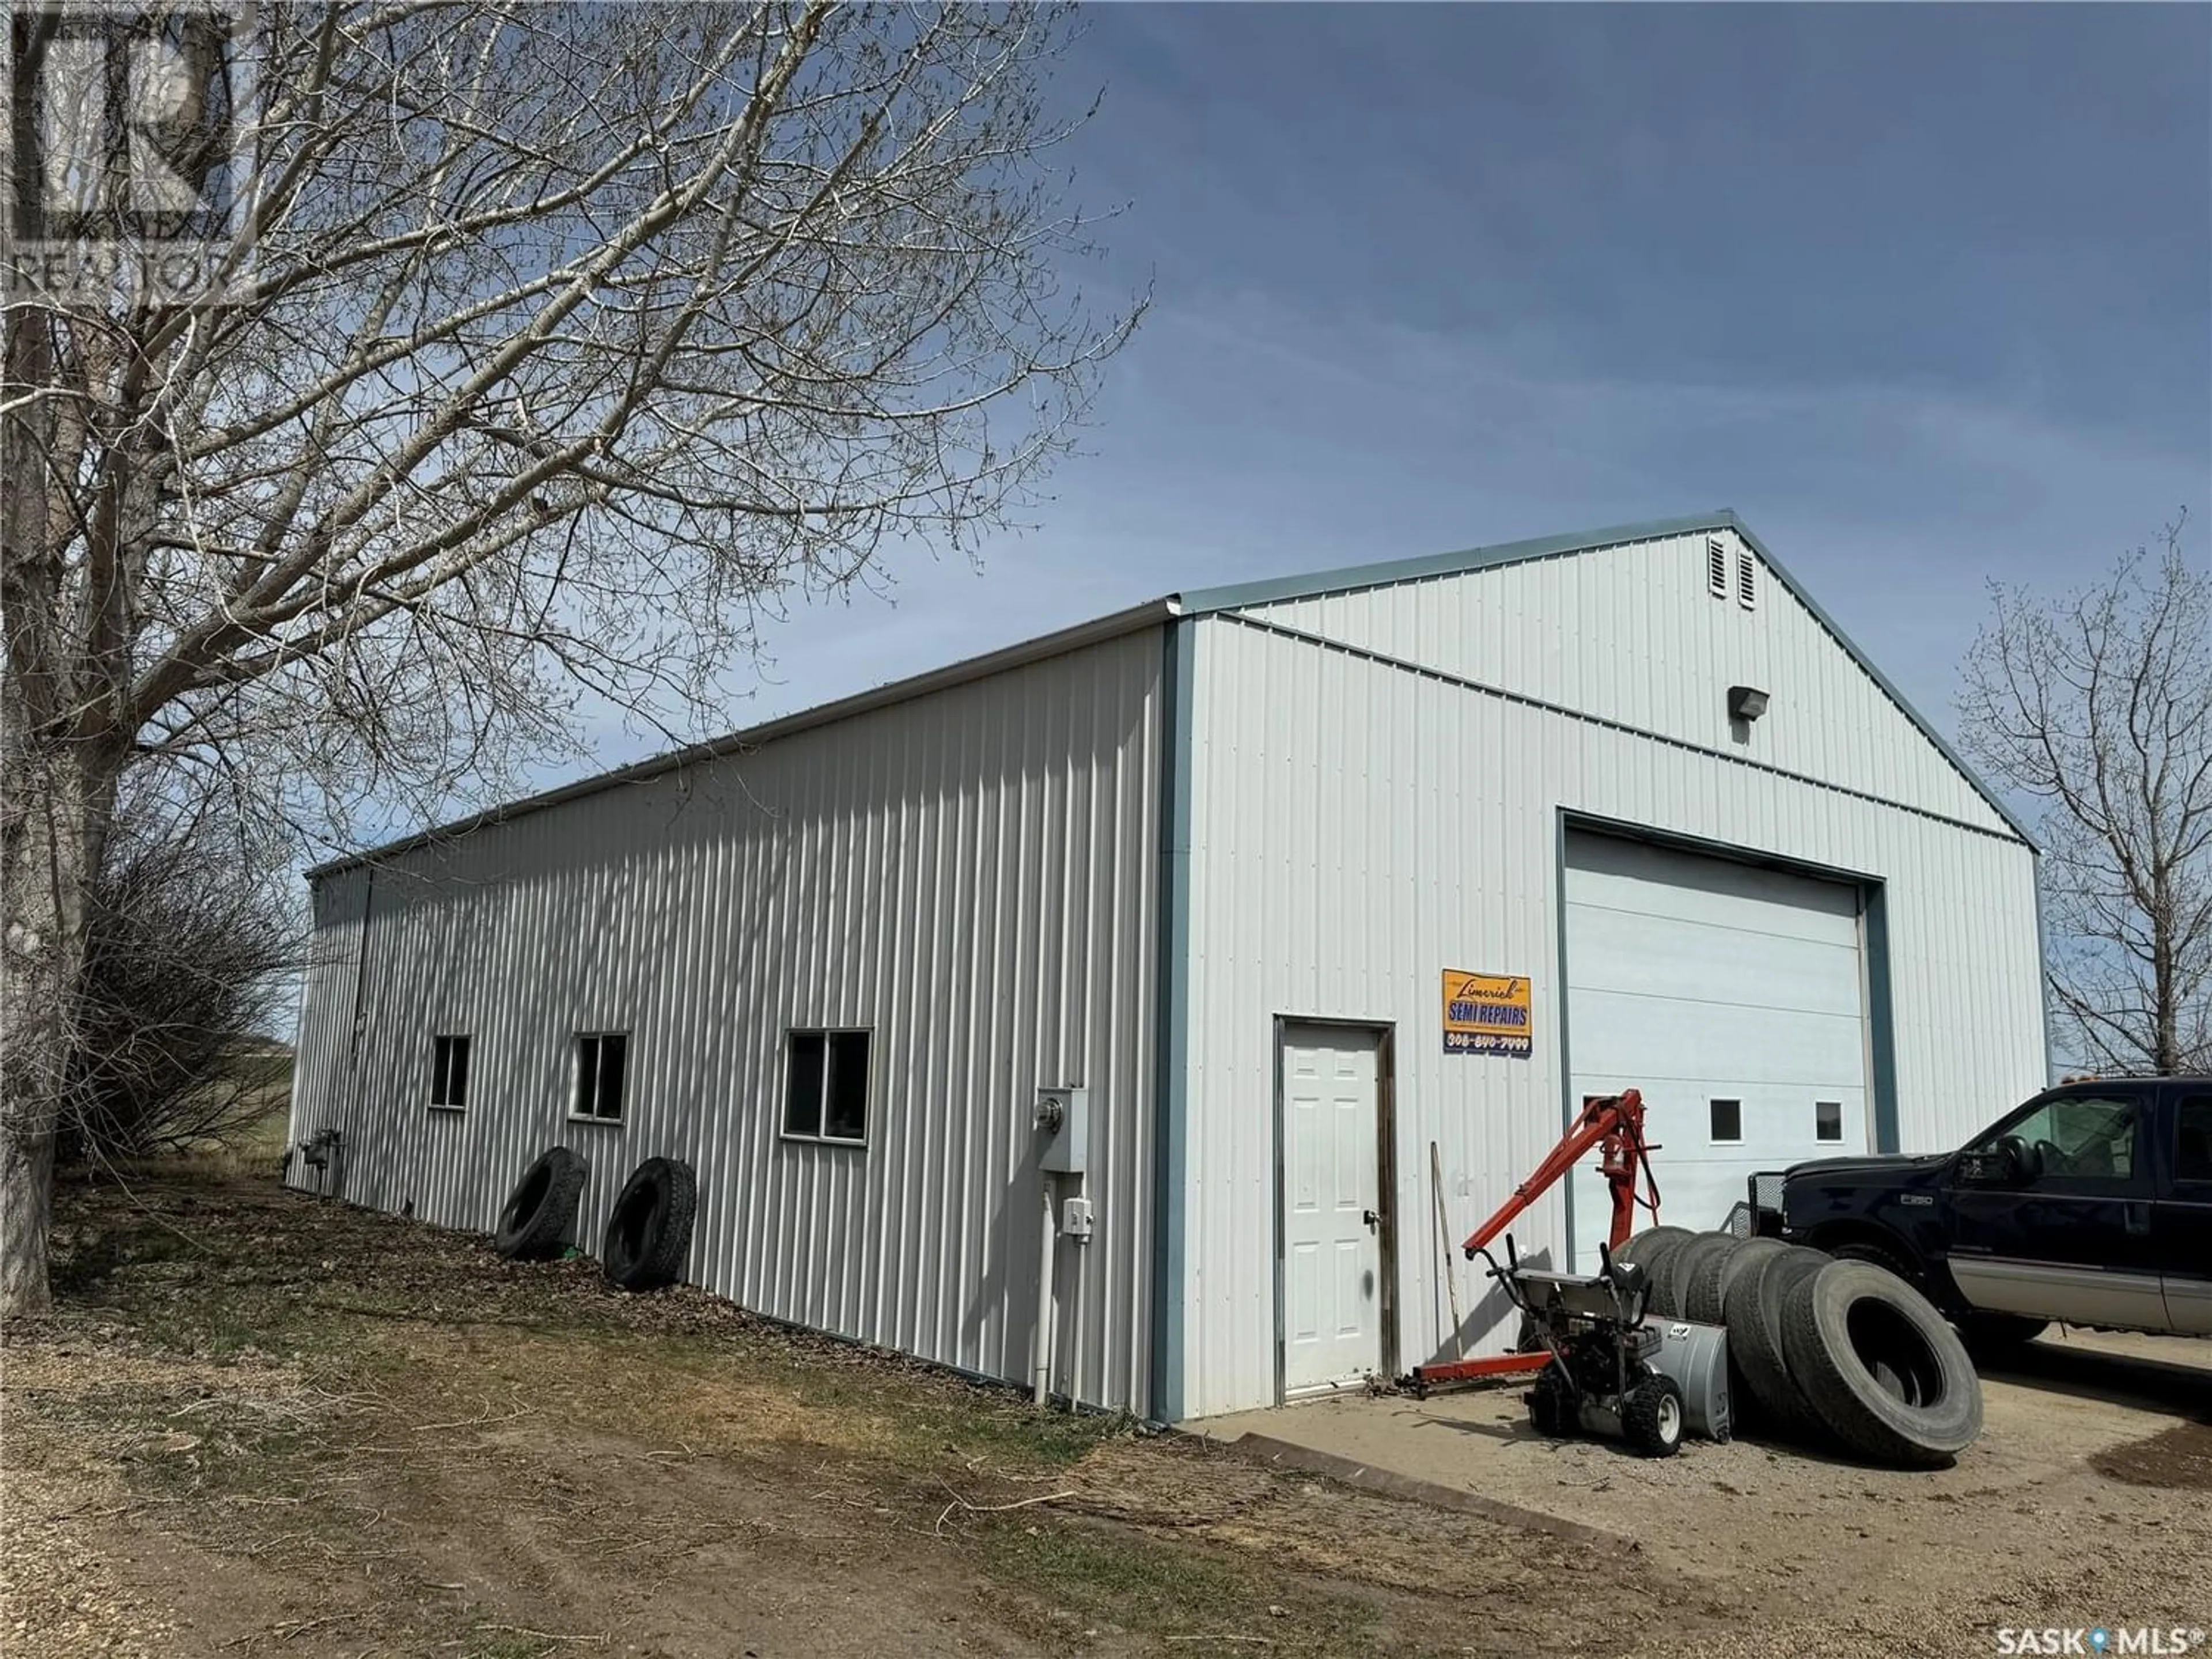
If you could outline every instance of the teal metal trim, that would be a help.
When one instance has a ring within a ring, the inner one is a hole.
[[[1187,1266],[1187,1234],[1190,1202],[1187,1189],[1190,941],[1190,842],[1194,719],[1193,675],[1196,621],[1187,618],[1169,621],[1164,629],[1162,794],[1158,916],[1158,1013],[1155,1020],[1154,1249],[1149,1412],[1153,1420],[1171,1424],[1182,1417],[1185,1378],[1183,1285]]]
[[[1221,586],[1179,596],[1187,612],[1199,614],[1348,592],[1432,577],[1455,574],[1640,541],[1729,530],[1739,534],[1796,598],[2031,849],[2038,845],[2027,827],[1888,678],[1881,672],[1759,537],[1730,509],[1537,538],[1433,556],[1328,570],[1302,576]]]
[[[1699,532],[1734,524],[1734,514],[1723,512],[1534,538],[1453,552],[1333,569],[1301,575],[1219,586],[1179,595],[1186,611],[1195,614],[1352,591],[1437,576],[1450,575],[1629,543]]]
[[[1876,1153],[1894,1153],[1900,1150],[1896,1058],[1886,884],[1877,879],[1863,883],[1871,1071],[1869,1083]]]
[[[1555,862],[1553,887],[1557,926],[1555,1001],[1559,1052],[1562,1136],[1571,1128],[1580,1106],[1574,1091],[1571,1040],[1569,1022],[1566,872],[1566,853],[1570,813],[1564,806],[1555,812]],[[1574,1184],[1571,1176],[1562,1182],[1564,1236],[1559,1258],[1568,1272],[1578,1271],[1575,1258],[1575,1212]]]
[[[2054,1054],[2051,1012],[2051,959],[2045,914],[2042,864],[2039,853],[2033,871],[2039,957],[2038,969],[2039,993],[2045,1087],[2054,1085],[2060,1073]]]

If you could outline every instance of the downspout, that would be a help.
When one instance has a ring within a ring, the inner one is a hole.
[[[1042,1194],[1042,1232],[1037,1303],[1033,1346],[1033,1403],[1042,1408],[1049,1400],[1054,1338],[1054,1281],[1056,1233],[1054,1176],[1040,1171]]]

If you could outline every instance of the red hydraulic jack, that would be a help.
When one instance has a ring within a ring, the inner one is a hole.
[[[1535,1171],[1516,1188],[1507,1201],[1465,1241],[1462,1250],[1469,1261],[1481,1255],[1533,1203],[1572,1168],[1593,1146],[1601,1146],[1601,1171],[1607,1181],[1613,1202],[1608,1248],[1616,1253],[1632,1234],[1636,1207],[1641,1203],[1656,1217],[1658,1194],[1643,1134],[1644,1103],[1639,1091],[1632,1088],[1617,1096],[1587,1097],[1574,1124]],[[1541,1350],[1415,1367],[1407,1379],[1418,1391],[1444,1383],[1540,1371],[1552,1359],[1549,1351]],[[1636,1192],[1639,1172],[1649,1192],[1648,1199]]]

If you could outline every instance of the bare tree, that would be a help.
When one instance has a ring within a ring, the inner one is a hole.
[[[301,919],[284,892],[286,872],[226,796],[184,799],[146,788],[143,775],[125,785],[87,904],[87,941],[57,1151],[59,1160],[130,1158],[222,1140],[258,1122],[270,1110],[266,1039],[282,1017],[284,992],[302,964]]]
[[[4,739],[5,1078],[0,1108],[0,1310],[41,1305],[53,1138],[84,955],[86,901],[125,775],[150,765],[204,772],[294,823],[342,823],[348,803],[488,786],[514,756],[568,740],[580,687],[659,720],[696,711],[779,594],[865,580],[889,543],[964,549],[1018,510],[1087,406],[1099,367],[1134,325],[1136,307],[1097,315],[1063,283],[1090,230],[1046,161],[1065,131],[1045,97],[1068,27],[1060,9],[382,0],[262,8],[250,235],[228,254],[222,304],[92,303],[40,290],[20,268],[5,315],[4,422]],[[19,53],[40,50],[37,15],[17,21]],[[175,59],[187,80],[207,58],[187,39]]]
[[[1995,584],[1995,613],[1967,657],[1960,709],[1965,750],[2004,784],[2040,799],[2046,915],[2052,937],[2045,969],[2073,1060],[2112,1072],[2168,1073],[2212,1064],[2212,579],[2190,567],[2181,549],[2185,515],[2163,531],[2158,550],[2130,553],[2100,582],[2056,600]]]

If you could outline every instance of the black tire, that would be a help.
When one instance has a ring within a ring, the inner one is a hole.
[[[557,1254],[569,1240],[588,1166],[586,1160],[562,1146],[549,1149],[526,1170],[503,1206],[493,1239],[498,1255],[512,1260],[538,1260]]]
[[[1730,1283],[1724,1304],[1732,1377],[1742,1384],[1738,1397],[1755,1407],[1750,1419],[1771,1433],[1800,1434],[1817,1431],[1818,1423],[1790,1372],[1782,1333],[1782,1309],[1794,1286],[1829,1264],[1831,1257],[1804,1247],[1787,1245],[1753,1261]]]
[[[1770,1237],[1753,1237],[1741,1242],[1723,1264],[1717,1291],[1722,1313],[1721,1323],[1727,1324],[1726,1310],[1729,1294],[1737,1280],[1760,1261],[1778,1257],[1785,1253],[1789,1247],[1780,1240]]]
[[[1539,1434],[1549,1438],[1563,1438],[1571,1436],[1578,1425],[1579,1413],[1567,1386],[1553,1367],[1541,1373],[1527,1397],[1531,1424]]]
[[[1717,1325],[1724,1323],[1719,1285],[1726,1265],[1742,1242],[1725,1231],[1698,1234],[1678,1257],[1680,1316],[1694,1323]]]
[[[1621,1413],[1625,1439],[1632,1449],[1649,1457],[1670,1457],[1679,1449],[1683,1436],[1685,1417],[1680,1390],[1671,1377],[1649,1373],[1634,1383],[1623,1401]]]
[[[690,1165],[679,1160],[655,1157],[640,1165],[615,1201],[605,1235],[602,1259],[607,1279],[621,1289],[634,1291],[653,1291],[678,1280],[686,1265],[696,1206],[696,1175]]]
[[[2021,1349],[2045,1332],[2050,1322],[2027,1316],[1999,1313],[1972,1313],[1958,1322],[1959,1333],[1970,1356],[1980,1363],[2008,1363],[2017,1358]]]
[[[1642,1267],[1650,1289],[1646,1311],[1654,1316],[1669,1316],[1669,1309],[1662,1305],[1663,1288],[1670,1263],[1696,1235],[1684,1229],[1661,1224],[1632,1235],[1615,1255],[1615,1260]]]
[[[1851,1450],[1872,1461],[1904,1467],[1941,1467],[1978,1437],[1983,1415],[1979,1381],[1958,1334],[1926,1298],[1888,1273],[1863,1261],[1836,1261],[1796,1284],[1784,1308],[1784,1346],[1792,1380],[1818,1419]]]

